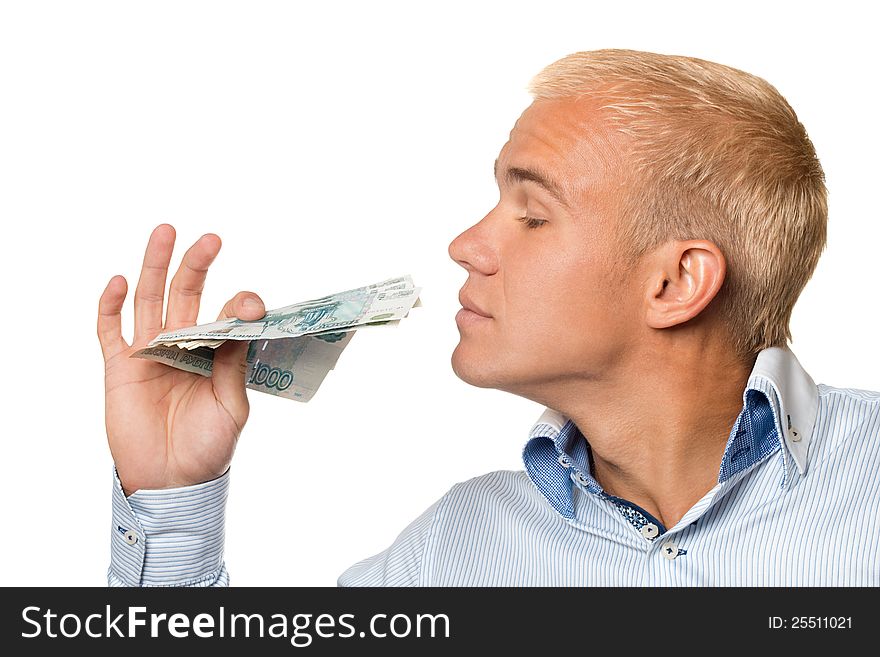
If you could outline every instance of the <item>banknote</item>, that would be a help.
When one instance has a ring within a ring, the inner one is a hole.
[[[271,340],[257,340],[249,342],[247,357],[246,387],[261,392],[307,403],[318,389],[329,371],[333,369],[340,355],[354,335],[353,331]],[[177,346],[160,346],[141,349],[135,356],[163,363],[187,371],[210,377],[213,370],[214,349],[203,347],[192,349],[183,349]]]
[[[152,340],[148,346],[177,344],[183,348],[195,348],[205,346],[217,346],[226,340],[282,339],[323,332],[336,332],[368,323],[397,321],[405,317],[418,300],[420,289],[413,284],[411,277],[405,276],[311,300],[267,311],[263,318],[254,322],[235,319],[224,320],[162,333]]]
[[[177,330],[161,334],[132,356],[151,360],[205,376],[212,376],[214,349],[229,339],[248,341],[246,387],[263,393],[304,402],[311,399],[357,330],[396,326],[412,307],[420,306],[419,295],[421,288],[415,287],[410,276],[405,276],[268,311],[263,318],[254,322],[227,320]]]

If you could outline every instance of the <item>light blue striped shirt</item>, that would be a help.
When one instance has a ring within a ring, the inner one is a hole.
[[[880,393],[815,384],[788,348],[768,348],[759,353],[743,394],[743,409],[731,430],[715,486],[669,529],[637,505],[607,494],[591,475],[589,443],[569,419],[548,408],[533,427],[523,452],[525,471],[498,471],[455,485],[402,532],[388,549],[351,567],[340,576],[338,585],[438,586],[879,586],[880,578]],[[229,472],[215,481],[181,489],[137,492],[126,499],[114,477],[112,545],[108,582],[115,586],[228,585],[228,576],[222,558],[224,512]]]

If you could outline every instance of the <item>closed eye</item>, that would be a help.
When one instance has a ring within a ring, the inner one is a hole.
[[[525,224],[527,228],[533,229],[541,226],[549,222],[545,221],[547,220],[538,219],[526,216],[527,217],[518,217],[517,220]]]

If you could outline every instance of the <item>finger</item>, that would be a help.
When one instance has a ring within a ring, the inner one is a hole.
[[[233,318],[241,319],[247,321],[254,321],[263,317],[265,313],[265,306],[261,298],[255,293],[247,291],[241,291],[226,303],[218,316],[217,321]]]
[[[127,283],[124,277],[116,275],[109,281],[99,300],[97,324],[97,333],[105,362],[117,354],[129,348],[121,333],[121,311],[127,292]]]
[[[175,238],[175,232],[172,226],[163,223],[152,232],[147,247],[140,276],[135,293],[134,302],[134,341],[137,342],[145,336],[150,336],[162,328],[162,315],[165,285],[168,267],[173,249]]]
[[[186,252],[177,271],[170,284],[165,326],[166,331],[196,324],[199,310],[201,297],[209,267],[219,252],[221,245],[220,237],[213,234],[207,234],[198,239]]]
[[[247,365],[246,361],[249,342],[229,340],[215,350],[212,376],[214,388],[219,399],[223,400],[232,413],[234,408],[246,415],[248,409],[245,384]],[[260,297],[252,292],[243,291],[238,293],[226,304],[218,317],[218,320],[236,318],[252,322],[264,316],[266,307]]]
[[[250,342],[246,341],[238,341],[228,340],[222,345],[216,348],[214,353],[212,373],[212,382],[216,397],[234,417],[244,415],[237,425],[242,426],[246,417],[248,405],[245,382],[247,370],[247,354]]]

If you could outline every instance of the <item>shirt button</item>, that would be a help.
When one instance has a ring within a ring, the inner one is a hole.
[[[134,531],[130,530],[124,533],[124,537],[125,541],[130,545],[135,545],[138,541],[138,537]]]
[[[658,528],[655,524],[651,523],[647,523],[640,528],[640,534],[647,539],[653,539],[657,536],[659,532]]]
[[[796,428],[795,427],[791,427],[790,429],[791,439],[794,442],[799,442],[801,439],[801,435],[800,431]]]
[[[678,546],[672,541],[668,542],[661,548],[661,552],[664,557],[669,560],[674,560],[678,555]]]
[[[557,460],[560,465],[565,468],[571,468],[571,460],[567,455],[563,453],[564,454],[560,454]]]
[[[577,483],[583,486],[588,486],[589,482],[587,478],[583,474],[579,472],[573,472],[570,474],[570,478]]]

